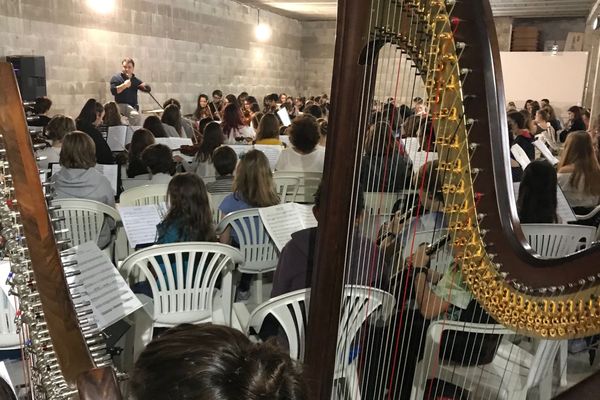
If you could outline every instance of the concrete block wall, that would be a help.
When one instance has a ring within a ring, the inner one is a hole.
[[[302,29],[301,53],[303,61],[303,78],[300,93],[307,95],[313,95],[325,93],[330,94],[331,89],[334,53],[335,51],[336,21],[301,21]]]
[[[269,43],[259,43],[254,38],[254,29],[257,19],[257,11],[233,1],[223,0],[138,0],[118,1],[114,13],[105,16],[88,9],[86,0],[0,0],[0,57],[11,55],[43,55],[46,59],[48,94],[54,103],[53,112],[76,116],[86,100],[92,96],[103,102],[112,100],[108,85],[111,76],[120,70],[120,60],[128,55],[136,60],[136,75],[153,86],[153,94],[161,102],[170,97],[178,98],[182,102],[184,114],[193,112],[197,95],[202,92],[210,94],[215,88],[238,95],[243,89],[260,98],[271,92],[299,93],[303,80],[301,49],[302,26],[299,21],[262,11],[261,20],[270,24],[274,33]],[[156,108],[156,103],[147,95],[141,92],[139,96],[142,109]]]

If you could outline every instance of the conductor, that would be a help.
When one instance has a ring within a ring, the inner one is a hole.
[[[139,111],[138,99],[137,94],[138,90],[150,92],[151,88],[134,75],[135,61],[131,58],[127,57],[122,60],[122,69],[121,73],[115,75],[111,78],[110,85],[110,89],[115,98],[115,101],[118,105],[120,113],[128,119],[130,125],[137,126],[141,125],[141,117]]]

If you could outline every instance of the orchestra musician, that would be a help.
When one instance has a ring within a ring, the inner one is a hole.
[[[139,111],[137,92],[140,90],[147,92],[151,91],[150,85],[147,84],[134,75],[135,61],[131,58],[127,57],[122,60],[122,71],[111,78],[110,83],[110,89],[115,98],[115,101],[119,107],[119,111],[128,119],[130,125],[137,126],[141,125],[141,117]]]

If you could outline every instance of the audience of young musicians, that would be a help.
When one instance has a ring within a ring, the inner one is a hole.
[[[230,144],[282,145],[279,135],[282,129],[289,135],[290,146],[283,150],[275,166],[276,171],[323,173],[328,130],[326,99],[314,98],[307,100],[273,93],[265,97],[263,112],[253,96],[225,96],[216,89],[210,102],[207,95],[199,95],[191,121],[182,116],[180,103],[173,98],[165,102],[161,119],[153,115],[145,117],[144,128],[134,131],[128,153],[127,176],[131,178],[150,173],[149,183],[168,183],[168,212],[157,227],[157,244],[191,241],[217,241],[239,247],[235,233],[229,226],[217,239],[209,202],[209,194],[230,193],[218,206],[222,215],[245,209],[277,205],[281,201],[275,190],[272,170],[265,154],[257,150],[249,150],[239,158]],[[354,226],[347,281],[387,289],[393,279],[411,279],[406,288],[416,307],[401,320],[425,332],[429,321],[440,317],[458,319],[473,303],[457,262],[450,262],[444,274],[427,268],[430,258],[425,245],[409,246],[409,240],[415,232],[438,231],[447,227],[438,161],[427,163],[415,172],[409,156],[403,152],[401,137],[412,129],[422,140],[427,138],[427,107],[423,100],[415,99],[413,110],[397,107],[391,100],[366,129],[362,151],[361,186],[371,192],[397,193],[409,187],[418,188],[419,217],[404,205],[396,207],[391,219],[382,225],[376,242],[362,236],[364,198],[359,190]],[[585,214],[600,204],[600,170],[597,131],[585,132],[585,112],[576,106],[569,108],[570,119],[564,131],[549,102],[530,101],[521,112],[515,109],[508,114],[510,142],[520,145],[532,161],[537,157],[533,142],[538,134],[561,159],[556,169],[548,161],[534,160],[523,170],[513,159],[513,180],[521,180],[516,210],[522,223],[562,223],[557,214],[557,190],[561,189],[577,214]],[[70,118],[58,115],[49,121],[46,132],[53,145],[37,152],[48,160],[39,162],[40,168],[58,160],[63,169],[52,177],[58,198],[72,197],[92,199],[115,206],[115,194],[107,179],[93,168],[96,163],[109,164],[114,162],[113,154],[98,129],[98,125],[121,125],[118,105],[111,101],[104,106],[91,98],[82,109],[75,126]],[[210,353],[224,346],[232,346],[233,340],[244,341],[234,350],[243,352],[243,363],[265,362],[263,358],[252,359],[253,355],[267,350],[278,357],[278,351],[268,345],[251,345],[242,334],[221,331],[211,326],[183,326],[167,332],[150,344],[137,362],[132,385],[138,398],[156,398],[170,372],[191,380],[177,387],[183,397],[213,389],[214,381],[195,382],[196,376],[187,370],[175,371],[180,367],[199,368],[199,360],[189,365],[189,358],[177,357],[177,345],[200,360],[217,356],[227,358],[223,363],[234,362],[236,354]],[[273,279],[272,297],[310,286],[314,262],[317,227],[296,231],[281,252]],[[193,159],[190,163],[154,138],[194,138]],[[293,364],[285,357],[281,359],[281,374],[299,384]],[[250,276],[245,275],[238,284],[238,301],[249,298]],[[292,124],[284,128],[276,113],[281,107],[286,109]],[[314,199],[313,213],[319,221],[321,186]],[[404,363],[415,366],[417,352]],[[262,371],[248,371],[257,375],[252,379],[263,379]],[[134,75],[124,73],[122,85]],[[236,374],[236,379],[249,379],[250,375]],[[420,337],[411,342],[418,351]],[[241,381],[231,385],[236,389],[246,384]],[[160,351],[171,344],[170,352]],[[256,120],[256,132],[251,126]],[[196,329],[211,331],[197,333]]]

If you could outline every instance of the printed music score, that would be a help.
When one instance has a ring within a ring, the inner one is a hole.
[[[15,304],[18,309],[19,305],[19,301],[18,297],[13,295],[10,291],[11,287],[8,282],[8,278],[11,271],[10,266],[10,262],[7,260],[2,260],[0,263],[0,288],[3,292],[1,301],[4,309],[10,310],[10,315],[13,316],[15,315]]]
[[[283,126],[287,127],[287,126],[291,125],[291,121],[289,115],[286,108],[280,108],[277,112],[277,113],[280,118],[283,125]]]
[[[515,144],[510,148],[511,152],[515,159],[520,165],[523,170],[528,166],[530,162],[529,158],[525,152],[519,144]]]
[[[552,154],[550,150],[544,142],[539,139],[535,141],[534,140],[533,144],[541,153],[547,161],[549,161],[553,166],[559,163],[559,160]]]
[[[280,135],[279,138],[282,143],[286,145],[286,147],[291,147],[291,143],[288,135]]]
[[[93,167],[97,170],[109,180],[111,187],[116,194],[117,192],[118,170],[119,166],[116,164],[97,164]],[[58,173],[62,167],[57,163],[51,163],[51,175]]]
[[[114,152],[121,152],[126,150],[125,146],[131,142],[132,138],[134,132],[143,126],[136,126],[120,125],[118,126],[113,126],[108,128],[108,132],[106,141],[110,148]]]
[[[280,252],[290,239],[293,233],[303,229],[317,227],[317,221],[313,214],[311,205],[303,205],[295,203],[287,203],[269,207],[259,208],[259,213],[262,221],[267,231]]]
[[[576,217],[565,196],[561,188],[557,185],[557,214],[560,220],[559,222],[565,224],[569,222],[576,221]],[[518,199],[519,188],[520,184],[519,182],[513,183],[515,199]]]
[[[238,158],[238,160],[244,156],[248,151],[252,150],[252,146],[247,144],[240,145],[236,145],[232,144],[233,145],[226,145],[231,148],[235,151],[235,152]]]
[[[283,150],[282,146],[278,145],[254,145],[254,149],[261,151],[267,157],[271,169],[274,170],[277,163]]]
[[[162,137],[160,138],[155,138],[155,143],[164,144],[172,150],[179,150],[183,146],[192,146],[193,144],[192,139],[190,138],[163,137]]]
[[[103,330],[142,307],[142,303],[138,299],[114,266],[107,255],[101,251],[94,242],[88,242],[75,247],[76,253],[75,259],[79,262],[76,267],[81,273],[68,278],[69,283],[79,283],[83,285],[84,291],[91,303],[93,314],[99,329]]]
[[[10,375],[6,365],[5,362],[0,362],[0,377],[5,380],[8,385],[9,385],[15,396],[16,397],[17,395]]]
[[[163,201],[162,203],[142,206],[119,206],[118,209],[120,215],[129,241],[130,247],[135,248],[139,245],[150,244],[156,242],[157,232],[157,226],[162,220],[167,211],[166,205]]]

